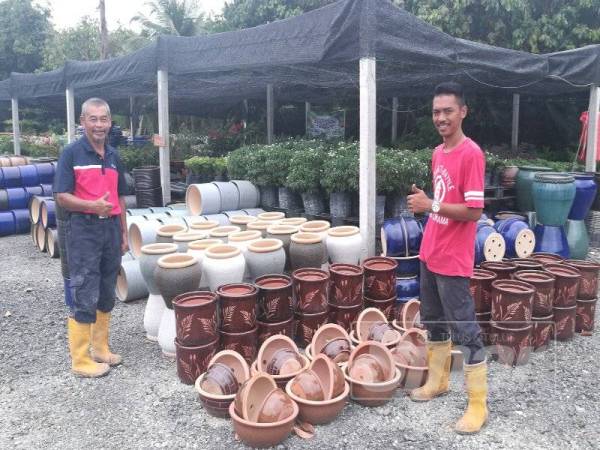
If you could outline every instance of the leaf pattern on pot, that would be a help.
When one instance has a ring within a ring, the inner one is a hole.
[[[270,317],[275,315],[278,309],[278,306],[280,302],[280,297],[276,296],[278,297],[274,297],[268,301],[265,305],[266,309],[266,315]]]
[[[375,282],[375,275],[371,275],[366,277],[365,278],[365,287],[367,290],[371,290],[372,287],[374,282]]]
[[[391,304],[389,305],[382,310],[384,311],[382,311],[388,320],[391,320],[392,310],[393,304]]]
[[[334,294],[333,296],[335,300],[342,301],[345,299],[345,295],[342,289],[336,285],[334,285],[334,291],[333,289]]]
[[[234,313],[235,313],[235,306],[228,306],[223,309],[223,324],[232,322]]]
[[[588,278],[581,278],[579,290],[583,293],[591,295],[594,295],[594,281]]]
[[[193,315],[189,314],[191,315],[187,315],[177,322],[177,336],[184,340],[190,336],[192,327]]]
[[[237,351],[237,344],[234,342],[230,342],[223,344],[223,349],[226,350],[230,350]]]
[[[190,361],[187,361],[182,358],[179,361],[183,373],[187,379],[191,380],[195,380],[193,367],[195,366],[196,362],[196,354],[191,354],[189,360]]]
[[[517,351],[519,355],[523,351],[530,346],[530,342],[531,342],[529,333],[528,335],[527,333],[523,338],[517,345]]]
[[[215,334],[216,328],[216,324],[214,320],[214,318],[209,319],[203,318],[198,318],[197,322],[198,322],[200,326],[204,333],[209,334]]]
[[[306,293],[303,299],[303,303],[310,305],[314,303],[320,304],[324,304],[326,303],[326,299],[323,293],[320,289],[317,288],[317,289],[310,291]]]
[[[553,327],[552,324],[546,324],[542,329],[539,334],[539,346],[546,344],[549,340],[551,331]]]
[[[516,313],[519,309],[521,305],[520,303],[513,303],[507,307],[506,313],[502,315],[502,317],[501,321],[512,321]]]
[[[363,287],[362,283],[355,283],[353,292],[352,293],[352,299],[354,300],[362,298],[363,291]]]
[[[305,324],[301,324],[302,330],[302,335],[304,339],[305,342],[310,342],[312,339],[314,332],[314,330],[310,327]]]
[[[212,350],[205,356],[201,363],[201,364],[196,367],[196,373],[194,379],[195,380],[203,373],[207,370],[210,361],[215,354],[215,350]]]
[[[566,330],[567,324],[569,320],[569,316],[565,316],[556,324],[557,328],[557,334],[560,335]]]
[[[242,352],[241,352],[243,357],[247,360],[253,359],[254,355],[254,347],[250,346],[242,345],[241,348]]]
[[[251,311],[240,311],[240,313],[243,319],[244,323],[249,325],[253,325],[255,321],[255,315],[253,310]]]
[[[470,285],[469,288],[470,293],[472,297],[474,299],[478,297],[478,286],[474,285]]]

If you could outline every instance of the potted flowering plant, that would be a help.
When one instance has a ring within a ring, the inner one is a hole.
[[[323,165],[325,157],[324,144],[319,141],[299,141],[294,150],[290,163],[289,172],[286,181],[285,186],[301,194],[305,212],[312,215],[322,214],[325,210],[324,203],[324,195],[321,188],[321,183]]]

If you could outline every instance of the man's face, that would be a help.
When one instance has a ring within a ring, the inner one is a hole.
[[[90,142],[103,145],[111,126],[111,117],[104,106],[100,106],[90,105],[87,110],[86,114],[80,117],[81,124],[84,128],[86,136]]]
[[[433,97],[433,112],[432,116],[434,125],[440,135],[444,138],[452,136],[461,129],[462,122],[467,113],[467,107],[464,105],[461,106],[456,96],[449,94],[444,94]]]

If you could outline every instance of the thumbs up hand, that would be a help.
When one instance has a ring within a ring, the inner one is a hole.
[[[408,207],[410,211],[417,214],[427,212],[431,210],[432,200],[428,198],[424,191],[419,189],[414,183],[411,188],[411,194],[407,196],[407,201]]]
[[[109,192],[106,192],[103,196],[95,201],[94,206],[94,211],[100,216],[106,216],[110,215],[113,207],[112,203],[108,202]]]

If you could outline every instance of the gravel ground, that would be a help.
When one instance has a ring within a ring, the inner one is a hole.
[[[1,283],[0,292],[0,448],[244,448],[235,440],[230,421],[211,417],[202,410],[192,387],[179,383],[174,362],[162,357],[158,345],[145,340],[142,322],[144,302],[118,303],[113,313],[112,346],[124,356],[125,362],[106,377],[94,380],[77,378],[71,375],[66,340],[66,308],[64,304],[59,261],[51,259],[35,250],[28,235],[0,238]],[[413,403],[400,392],[389,405],[371,409],[350,403],[337,420],[326,426],[319,426],[313,439],[304,441],[293,435],[278,448],[364,448],[412,446],[422,448],[479,448],[493,446],[503,448],[598,448],[597,434],[600,427],[597,363],[600,338],[596,333],[593,337],[576,337],[572,342],[556,344],[548,351],[532,355],[529,365],[511,370],[494,362],[490,366],[490,422],[479,435],[466,437],[456,435],[452,430],[453,423],[462,413],[465,403],[461,373],[453,373],[449,395],[424,404]]]

